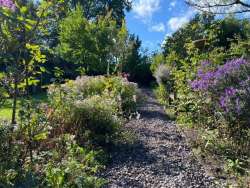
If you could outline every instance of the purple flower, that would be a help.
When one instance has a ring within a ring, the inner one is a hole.
[[[222,81],[228,81],[224,79],[226,79],[229,77],[235,77],[236,80],[240,79],[240,76],[246,76],[246,69],[250,70],[250,63],[247,61],[241,58],[237,59],[236,59],[229,61],[223,65],[218,67],[216,70],[212,71],[208,71],[206,70],[210,63],[209,61],[205,61],[201,63],[201,67],[198,69],[197,73],[196,78],[191,84],[192,89],[196,90],[197,91],[207,91],[212,88],[213,89],[216,85]]]
[[[191,87],[195,90],[208,90],[211,85],[212,87],[214,80],[213,82],[214,76],[214,72],[211,71],[209,72],[204,73],[200,71],[197,75],[198,78],[192,82],[191,83]]]
[[[212,63],[210,61],[206,60],[205,62],[204,60],[201,64],[201,68],[202,66],[203,68],[207,67]]]
[[[236,101],[236,111],[238,115],[240,114],[241,110],[240,101],[239,97],[237,97],[235,103]]]
[[[16,7],[15,3],[11,0],[0,0],[0,8],[2,6],[3,7],[11,9],[13,11],[15,11]]]
[[[225,96],[221,96],[219,100],[219,104],[221,108],[227,112],[228,112],[228,110],[227,105],[228,107],[227,102],[227,98]]]
[[[245,66],[250,67],[250,63],[247,61],[241,58],[237,59],[236,59],[229,61],[223,65],[219,67],[215,73],[215,75],[216,79],[220,79],[228,75],[236,73],[241,70],[241,68]]]
[[[235,98],[238,91],[238,90],[232,87],[231,87],[224,89],[224,93],[222,93],[219,99],[219,104],[222,109],[226,112],[229,112],[229,109],[233,110],[234,112],[236,110],[234,109],[235,107],[237,112],[241,111],[239,109],[239,106],[237,106],[238,103],[239,105],[239,97]],[[236,103],[236,107],[234,104]]]
[[[197,72],[196,78],[190,83],[192,90],[202,92],[207,94],[214,99],[212,102],[214,105],[224,112],[224,115],[228,117],[233,114],[234,115],[241,116],[248,111],[250,103],[249,104],[250,98],[249,99],[250,93],[250,62],[241,58],[235,59],[227,62],[223,65],[219,66],[215,69],[211,69],[210,62],[206,61],[202,62],[200,67]]]
[[[237,90],[235,88],[231,87],[230,88],[226,88],[225,91],[225,95],[228,97],[232,97],[236,94]]]

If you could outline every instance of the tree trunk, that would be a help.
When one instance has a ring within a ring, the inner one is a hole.
[[[17,92],[18,92],[17,88],[18,90],[17,85],[17,77],[15,74],[14,83],[14,91],[13,98],[12,113],[12,123],[11,121],[12,125],[15,125],[16,123],[16,115],[17,101]]]
[[[110,62],[108,62],[107,69],[107,76],[110,76]]]

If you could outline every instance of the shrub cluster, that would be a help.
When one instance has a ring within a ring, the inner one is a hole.
[[[152,66],[152,69],[155,69],[154,76],[158,84],[158,86],[155,90],[156,97],[157,97],[160,103],[166,106],[168,106],[172,105],[172,99],[171,94],[173,91],[174,82],[173,81],[172,69],[171,67],[164,64],[160,64],[156,67],[158,68],[154,68],[155,65]]]
[[[229,61],[222,65],[214,68],[213,64],[208,61],[203,62],[196,75],[196,79],[191,82],[191,86],[195,93],[196,93],[205,100],[206,100],[208,104],[213,110],[211,114],[206,114],[209,116],[214,116],[218,117],[217,122],[222,118],[227,125],[230,132],[230,136],[237,136],[237,141],[246,130],[250,128],[250,66],[250,62],[241,58]]]
[[[45,187],[101,187],[106,183],[103,179],[96,177],[96,173],[103,168],[103,164],[106,156],[105,152],[122,137],[122,123],[125,117],[130,117],[136,110],[136,84],[131,83],[124,79],[119,77],[103,77],[81,77],[74,81],[69,81],[62,85],[51,85],[48,91],[49,104],[34,104],[29,100],[22,100],[22,107],[19,111],[19,120],[17,126],[10,125],[6,122],[0,122],[0,187],[34,187],[38,186]]]
[[[171,71],[164,71],[161,65],[155,72],[156,77],[159,83],[156,93],[161,103],[167,107],[166,111],[169,115],[174,110],[178,124],[186,130],[190,129],[196,132],[195,139],[192,143],[196,150],[202,155],[206,154],[218,157],[223,164],[225,169],[221,172],[240,174],[247,174],[249,163],[245,159],[249,158],[250,139],[250,61],[246,58],[235,58],[231,60],[223,60],[224,58],[207,58],[211,60],[204,60],[204,57],[195,56],[192,62],[182,60],[182,67],[178,68],[173,65]],[[172,105],[167,102],[173,98]],[[168,79],[164,80],[165,76]],[[168,83],[173,83],[172,85]]]
[[[57,124],[56,130],[60,129],[74,134],[79,142],[77,143],[84,145],[89,144],[97,146],[108,146],[117,136],[123,117],[129,117],[136,112],[136,84],[129,82],[123,78],[117,77],[113,77],[107,78],[102,76],[96,77],[85,77],[78,77],[75,81],[71,81],[59,86],[54,85],[50,87],[49,94],[51,109],[50,116],[51,120]]]
[[[174,112],[177,122],[190,137],[194,147],[202,157],[213,158],[212,162],[217,161],[223,164],[225,168],[229,167],[237,173],[235,169],[241,169],[241,171],[248,172],[250,150],[250,134],[249,81],[249,53],[249,20],[238,20],[232,17],[221,19],[216,19],[210,15],[197,15],[193,20],[165,40],[163,46],[163,52],[154,56],[151,68],[158,81],[157,95],[161,102],[167,107],[166,112],[170,116]],[[170,67],[168,71],[164,71],[162,66]],[[225,172],[222,170],[218,175]],[[164,78],[168,78],[163,83]]]

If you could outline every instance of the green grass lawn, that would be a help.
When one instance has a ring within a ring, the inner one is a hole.
[[[3,106],[0,106],[0,119],[3,120],[9,120],[11,119],[12,111],[12,99],[7,99]],[[32,99],[31,100],[36,103],[45,102],[48,100],[47,95],[45,92],[44,93],[40,93],[35,95],[32,95]],[[17,109],[19,108],[20,104],[20,99],[18,99],[17,104]]]

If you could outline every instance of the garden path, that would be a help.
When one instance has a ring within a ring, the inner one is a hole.
[[[178,187],[189,188],[202,187],[200,188],[213,187],[211,188],[218,187],[213,183],[215,178],[207,176],[202,166],[192,154],[191,150],[188,145],[185,138],[178,130],[176,126],[166,115],[162,106],[158,104],[151,90],[147,89],[142,89],[141,92],[144,96],[145,100],[139,109],[141,116],[139,119],[133,119],[126,124],[126,129],[133,131],[138,139],[138,142],[132,147],[125,147],[113,152],[112,154],[113,160],[107,168],[102,174],[102,177],[106,178],[109,182],[108,187],[115,188],[121,187],[125,188],[129,187],[144,188],[173,188]]]

